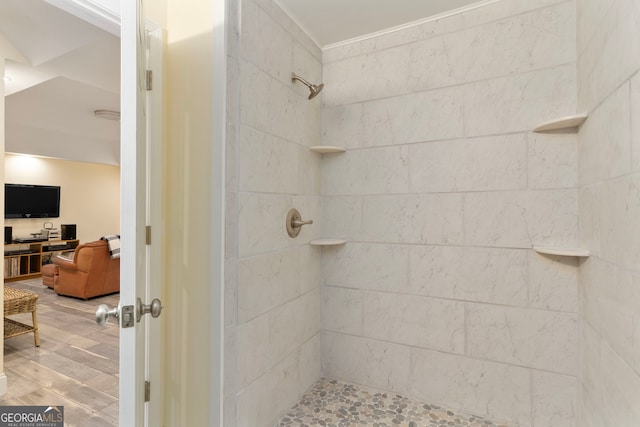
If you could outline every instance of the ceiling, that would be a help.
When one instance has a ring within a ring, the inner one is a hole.
[[[119,38],[40,0],[0,0],[0,46],[10,53],[5,64],[5,152],[29,154],[79,161],[118,165],[120,161],[119,150],[120,123],[94,117],[94,110],[119,110],[120,64],[120,42]]]
[[[79,161],[118,165],[120,161],[119,148],[120,122],[95,118],[94,110],[119,110],[119,38],[49,4],[58,0],[0,0],[0,49],[9,53],[5,66],[5,147],[7,152],[37,155]],[[473,4],[479,0],[275,0],[309,35],[321,48],[427,18]],[[108,0],[92,0],[100,3]]]
[[[475,3],[479,3],[479,0],[275,0],[305,31],[319,46],[323,48],[335,44],[413,22],[421,20],[468,6]]]

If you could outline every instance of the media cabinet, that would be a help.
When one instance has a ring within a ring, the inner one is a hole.
[[[60,254],[73,253],[79,244],[79,240],[59,240],[35,242],[15,243],[5,245],[4,268],[4,278],[5,282],[19,280],[41,276],[41,271],[42,265],[47,264],[51,262],[51,257]]]

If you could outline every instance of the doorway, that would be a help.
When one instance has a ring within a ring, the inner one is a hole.
[[[225,24],[223,20],[225,2],[202,2],[186,0],[168,0],[160,12],[175,18],[168,24],[165,17],[158,16],[168,34],[164,47],[167,52],[167,82],[164,86],[171,103],[167,102],[165,148],[167,171],[162,177],[164,185],[163,195],[172,202],[163,207],[166,225],[153,229],[169,242],[163,253],[166,261],[163,271],[166,282],[163,298],[167,305],[162,315],[163,331],[163,377],[165,384],[162,394],[151,392],[162,405],[163,415],[168,424],[204,425],[222,418],[222,366],[224,249],[224,145],[219,142],[224,140],[225,125],[223,112],[225,103]],[[65,0],[47,0],[48,3],[65,3]],[[211,75],[216,79],[211,86]]]
[[[99,119],[96,110],[119,111],[120,67],[120,44],[118,36],[94,26],[42,1],[9,1],[3,1],[0,26],[3,35],[13,48],[5,57],[6,152],[30,155],[34,157],[8,155],[13,159],[32,159],[35,165],[4,172],[7,178],[38,183],[51,179],[63,181],[60,217],[51,219],[55,224],[76,223],[80,243],[97,240],[102,236],[119,233],[119,145],[119,122]],[[42,285],[42,279],[35,278],[9,284],[38,293],[41,345],[37,350],[29,336],[12,338],[5,343],[5,370],[9,384],[9,393],[2,398],[6,404],[65,405],[66,421],[77,425],[118,425],[118,370],[119,328],[114,323],[103,329],[95,325],[95,309],[100,304],[117,305],[118,294],[85,301],[59,296]],[[43,225],[40,219],[15,220],[14,235],[26,234]],[[113,178],[115,170],[115,183],[106,184],[104,171]],[[97,205],[92,197],[103,202]]]

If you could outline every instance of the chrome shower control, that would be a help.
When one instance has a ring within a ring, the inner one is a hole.
[[[286,229],[289,236],[293,238],[297,237],[299,233],[302,226],[305,225],[313,224],[313,220],[309,220],[305,221],[302,220],[299,211],[294,208],[292,208],[288,213],[286,220]]]
[[[293,219],[291,222],[292,226],[295,228],[300,227],[303,225],[308,225],[313,224],[313,220],[309,220],[305,221]]]

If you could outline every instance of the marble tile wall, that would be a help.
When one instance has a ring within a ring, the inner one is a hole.
[[[307,243],[320,235],[321,212],[320,185],[320,156],[307,148],[320,143],[321,98],[309,102],[306,86],[291,84],[290,73],[295,72],[312,82],[322,81],[321,51],[272,0],[227,1],[229,30],[228,35],[226,172],[227,176],[225,322],[225,427],[271,427],[321,375],[320,357],[321,251]],[[305,218],[314,219],[315,225],[305,227],[295,241],[288,236],[284,227],[287,211],[295,206]]]
[[[576,427],[578,320],[578,260],[543,256],[531,251],[531,244],[576,246],[578,233],[578,158],[576,134],[532,134],[535,125],[576,112],[576,3],[572,0],[504,1],[383,36],[323,51],[324,94],[322,116],[322,143],[347,147],[346,154],[324,156],[321,167],[323,235],[347,238],[346,246],[322,249],[322,374],[529,427]],[[622,186],[610,197],[609,205],[619,205],[624,201]],[[621,238],[625,231],[611,223],[608,227]],[[602,113],[604,118],[617,108],[612,107]]]
[[[579,235],[581,245],[590,249],[592,256],[580,266],[579,280],[580,298],[580,369],[579,426],[622,427],[640,425],[640,411],[637,403],[640,398],[640,241],[640,141],[638,114],[640,110],[640,57],[637,53],[640,36],[640,6],[636,1],[617,0],[605,2],[578,1],[578,59],[577,64],[579,109],[591,114],[579,132]]]
[[[237,266],[238,260],[237,253],[238,231],[237,207],[238,194],[237,157],[239,118],[239,39],[240,35],[238,2],[226,1],[227,41],[227,64],[226,75],[227,81],[226,114],[225,159],[225,222],[224,309],[224,325],[225,329],[224,340],[223,413],[223,427],[236,427],[237,361],[238,336],[236,320],[237,316]]]

